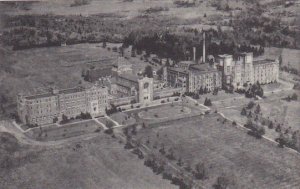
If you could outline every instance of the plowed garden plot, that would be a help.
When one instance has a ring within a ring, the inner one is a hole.
[[[254,188],[270,188],[274,189],[291,188],[299,189],[300,183],[300,156],[278,147],[276,144],[264,139],[257,139],[248,135],[245,131],[235,127],[228,120],[225,124],[219,115],[214,113],[209,115],[187,118],[181,120],[171,121],[165,123],[160,123],[139,131],[136,138],[154,151],[158,151],[163,145],[166,150],[172,149],[176,160],[171,160],[175,163],[181,158],[185,167],[188,165],[194,170],[196,163],[205,163],[208,168],[208,179],[203,182],[207,188],[211,188],[217,179],[222,173],[235,175],[239,188],[253,189]]]

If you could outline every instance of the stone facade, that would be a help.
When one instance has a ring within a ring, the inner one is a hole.
[[[209,91],[213,91],[214,89],[218,89],[222,87],[222,74],[216,69],[212,67],[207,64],[203,65],[202,63],[202,65],[198,65],[192,66],[190,68],[189,80],[188,91],[197,93],[202,87],[202,89],[206,89]]]
[[[184,68],[180,67],[176,68],[177,67],[171,67],[165,68],[164,74],[166,74],[167,75],[163,77],[168,79],[167,80],[168,84],[172,87],[179,88],[183,88],[188,92],[197,92],[201,89],[200,88],[204,89],[205,88],[210,91],[211,91],[217,88],[221,88],[222,84],[222,73],[212,66],[208,64],[190,64],[188,67]]]
[[[108,107],[108,91],[106,87],[98,86],[93,86],[88,88],[78,87],[69,89],[59,90],[55,90],[55,89],[48,93],[43,94],[39,94],[31,96],[27,96],[19,95],[17,103],[18,107],[18,114],[22,122],[28,124],[36,124],[40,125],[53,123],[53,120],[57,118],[59,122],[62,118],[62,114],[69,118],[73,117],[74,118],[82,113],[88,112],[93,116],[99,116],[105,114],[105,108]]]
[[[144,77],[144,78],[138,80],[139,87],[138,94],[139,103],[144,104],[151,103],[149,102],[153,101],[153,78]]]
[[[233,86],[235,88],[241,88],[245,84],[253,84],[257,82],[262,83],[260,84],[265,84],[278,81],[279,75],[279,65],[278,61],[266,59],[267,60],[253,60],[253,53],[241,53],[237,59],[238,60],[233,60],[232,55],[219,55],[217,59],[217,65],[219,69],[222,73],[222,82],[224,86],[229,85]]]

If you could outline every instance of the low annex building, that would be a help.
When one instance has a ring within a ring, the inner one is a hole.
[[[38,94],[30,96],[26,96],[19,94],[17,99],[18,113],[20,119],[23,123],[30,124],[35,124],[40,125],[45,124],[49,124],[54,122],[54,120],[61,121],[63,114],[69,118],[74,118],[82,113],[89,113],[93,116],[105,115],[105,110],[108,106],[108,91],[107,87],[96,85],[94,85],[86,88],[82,87],[78,87],[60,90],[54,89],[53,88],[51,92],[42,94]]]

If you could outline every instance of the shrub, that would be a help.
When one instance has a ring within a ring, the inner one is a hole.
[[[297,101],[298,97],[296,93],[293,93],[292,98],[291,96],[291,100]]]
[[[53,123],[56,123],[58,120],[58,118],[56,117],[54,118],[53,119]]]
[[[107,120],[105,125],[109,128],[112,128],[114,125],[115,124],[111,121]]]
[[[63,119],[59,122],[62,124],[68,123],[70,121],[67,116],[66,117],[63,113],[62,118]]]
[[[273,129],[274,128],[273,123],[271,120],[268,126],[269,129]]]
[[[174,153],[172,149],[169,149],[168,154],[165,156],[170,160],[175,160],[175,158]]]
[[[75,6],[79,6],[86,5],[90,3],[90,0],[74,0],[74,2],[70,5],[71,7]]]
[[[99,128],[97,128],[94,132],[98,133],[99,132],[102,130]]]
[[[259,104],[258,104],[255,110],[255,113],[258,114],[261,112],[261,109]]]
[[[246,116],[247,114],[247,112],[245,108],[243,108],[241,112],[241,115]]]
[[[207,168],[204,163],[198,163],[195,168],[195,170],[194,175],[196,179],[200,179],[203,180],[208,178],[208,172]]]
[[[252,109],[255,105],[256,104],[252,101],[250,101],[247,106],[247,109]]]
[[[233,176],[227,176],[223,174],[224,175],[222,175],[218,177],[216,183],[212,186],[216,189],[223,189],[236,188],[236,184],[235,177]]]
[[[210,99],[206,98],[204,104],[206,106],[212,106],[212,103]]]
[[[109,135],[114,133],[113,129],[111,128],[110,128],[106,130],[105,129],[104,133],[109,134]]]
[[[250,135],[255,137],[259,139],[260,138],[265,134],[265,130],[264,127],[254,124],[253,124],[251,120],[248,120],[247,124],[243,125],[247,128],[251,130],[250,131],[246,132]]]

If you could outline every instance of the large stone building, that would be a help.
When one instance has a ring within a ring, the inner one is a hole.
[[[196,49],[193,47],[193,61],[182,61],[177,64],[176,67],[164,67],[164,80],[172,87],[180,87],[186,90],[186,92],[198,92],[201,88],[210,91],[223,87],[227,88],[229,86],[235,88],[240,88],[248,84],[253,84],[257,82],[261,84],[265,84],[278,81],[279,75],[279,62],[276,60],[271,60],[267,59],[263,60],[253,60],[253,53],[243,53],[239,54],[238,58],[234,59],[232,55],[228,55],[226,54],[217,56],[216,61],[208,63],[206,62],[205,45],[205,34],[204,32],[203,49],[203,54],[200,63],[197,63],[196,58]]]
[[[197,92],[202,88],[203,90],[206,89],[209,91],[213,91],[214,89],[218,89],[222,87],[222,73],[215,68],[215,67],[210,65],[206,63],[205,65],[204,63],[200,64],[192,63],[185,67],[165,67],[164,70],[165,77],[168,83],[171,87],[180,88],[178,87],[182,88],[187,92]]]
[[[276,60],[264,59],[266,60],[253,60],[253,53],[241,53],[235,61],[232,55],[220,55],[216,58],[216,62],[212,65],[208,63],[191,63],[187,64],[187,61],[184,61],[183,67],[180,62],[178,67],[164,67],[164,77],[168,84],[172,87],[179,87],[183,88],[188,92],[198,92],[200,88],[205,89],[208,91],[213,91],[214,89],[218,89],[222,87],[232,86],[234,88],[241,88],[247,84],[254,84],[258,82],[261,84],[266,84],[278,81],[279,75],[279,62]]]
[[[212,91],[215,89],[220,89],[222,86],[222,73],[215,68],[216,67],[211,66],[208,64],[198,64],[190,66],[189,71],[189,76],[188,91],[191,92],[198,92],[202,87],[203,91],[205,89],[208,91]]]
[[[232,55],[219,55],[217,59],[217,66],[222,73],[222,82],[224,86],[232,86],[235,88],[240,88],[247,84],[253,84],[257,82],[261,84],[266,84],[278,81],[279,75],[279,61],[267,59],[263,60],[253,60],[253,53],[241,53],[235,61]]]
[[[74,118],[82,113],[88,112],[93,116],[99,116],[105,114],[105,110],[108,106],[108,91],[106,87],[96,85],[88,88],[80,87],[60,90],[54,89],[50,92],[42,94],[39,94],[30,96],[18,95],[17,106],[18,104],[18,114],[22,122],[28,124],[39,124],[37,125],[53,123],[54,119],[61,120],[63,114],[69,118]]]

